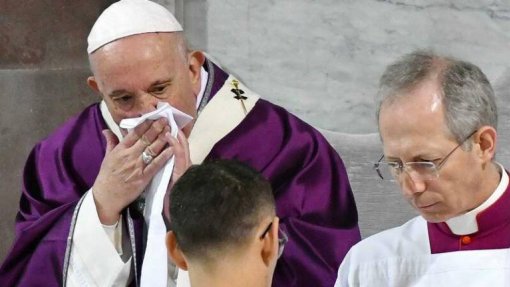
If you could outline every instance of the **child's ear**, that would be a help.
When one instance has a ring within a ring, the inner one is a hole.
[[[278,255],[278,238],[279,218],[275,217],[272,224],[271,228],[265,236],[264,236],[260,255],[261,253],[262,260],[265,265],[269,267],[273,266],[276,262]]]
[[[168,231],[166,237],[166,243],[169,255],[172,260],[179,268],[183,270],[187,270],[188,269],[186,260],[183,253],[182,252],[178,245],[175,235],[172,231]]]

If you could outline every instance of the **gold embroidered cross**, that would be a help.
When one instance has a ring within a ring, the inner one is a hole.
[[[248,98],[245,96],[243,96],[244,92],[243,90],[239,89],[239,81],[235,79],[231,81],[234,88],[230,90],[235,94],[234,98],[240,101],[245,114],[245,115],[247,114],[247,110],[245,106],[244,101]]]

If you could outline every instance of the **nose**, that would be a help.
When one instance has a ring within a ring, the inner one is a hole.
[[[424,192],[426,189],[426,184],[425,180],[420,177],[416,172],[411,170],[412,171],[406,171],[402,172],[401,177],[402,177],[401,182],[401,187],[402,191],[406,194],[412,195],[412,194]]]
[[[140,116],[143,114],[153,111],[157,109],[158,99],[149,93],[142,93],[138,98],[137,106],[137,110],[139,114],[138,116]]]

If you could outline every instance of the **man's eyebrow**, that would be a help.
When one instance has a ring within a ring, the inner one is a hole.
[[[166,79],[162,80],[158,80],[154,82],[149,86],[151,87],[161,85],[163,84],[167,84],[171,82],[171,79]]]
[[[130,94],[132,93],[124,89],[119,89],[121,90],[115,90],[108,94],[109,97],[113,97],[120,96],[128,94]],[[173,80],[170,79],[166,79],[162,80],[157,80],[150,85],[148,89],[159,85],[168,84]]]
[[[120,90],[116,90],[108,94],[110,95],[107,96],[112,97],[119,96],[127,94],[131,94],[126,90],[122,89]]]
[[[423,159],[428,159],[436,158],[440,157],[433,152],[418,152],[420,153],[412,154],[406,162],[413,161],[411,162],[423,161]],[[393,162],[402,161],[399,157],[388,155],[389,156],[384,156],[383,160],[384,160],[388,162]]]

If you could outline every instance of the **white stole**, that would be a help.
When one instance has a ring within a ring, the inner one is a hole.
[[[236,79],[232,76],[229,76],[224,85],[207,104],[196,121],[188,140],[189,142],[191,159],[193,164],[201,164],[217,142],[223,138],[242,122],[246,116],[242,104],[239,99],[234,99],[235,95],[231,90],[233,87],[231,83]],[[241,82],[237,87],[245,93],[241,95],[247,98],[243,100],[247,113],[251,111],[260,97],[246,87]],[[177,281],[177,287],[191,287],[188,272],[183,270],[179,270]]]
[[[165,243],[166,229],[161,213],[163,206],[164,199],[172,173],[174,165],[175,157],[173,156],[158,173],[154,177],[149,184],[145,191],[145,204],[144,217],[148,227],[146,248],[141,273],[141,287],[163,286],[167,286],[168,275],[167,258],[166,247]],[[131,130],[147,120],[155,120],[162,117],[167,118],[171,129],[171,135],[176,138],[178,130],[191,121],[191,117],[170,106],[168,103],[158,103],[157,110],[144,115],[138,118],[123,119],[120,123],[120,127]]]

